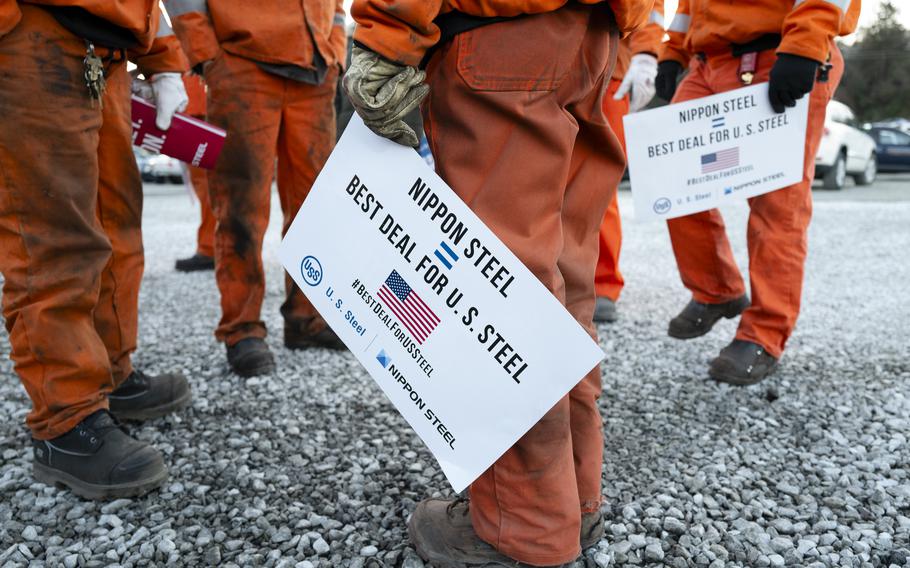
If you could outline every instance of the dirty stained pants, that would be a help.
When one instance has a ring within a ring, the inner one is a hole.
[[[779,190],[749,199],[750,211],[747,232],[751,294],[751,305],[742,314],[735,338],[760,344],[771,355],[779,358],[794,327],[799,313],[807,244],[807,232],[812,210],[811,186],[815,171],[815,158],[823,131],[827,103],[833,95],[843,73],[843,59],[836,45],[830,42],[832,68],[828,82],[817,82],[810,95],[803,178],[797,183]],[[725,302],[746,294],[745,284],[736,264],[725,230],[723,218],[717,208],[709,211],[668,220],[669,233],[683,284],[691,291],[694,300],[709,304]],[[678,87],[673,102],[681,102],[735,89],[742,86],[739,76],[739,58],[725,54],[709,57],[704,62],[694,57],[688,74]],[[772,51],[759,53],[756,82],[766,82],[776,57]]]
[[[597,335],[592,323],[594,303],[594,274],[598,251],[597,231],[610,197],[603,187],[616,187],[624,165],[622,150],[603,113],[602,98],[618,42],[605,4],[594,7],[573,4],[558,11],[485,26],[459,35],[436,52],[427,67],[430,91],[423,108],[425,129],[440,175],[470,207],[564,305],[593,338]],[[579,553],[580,514],[598,510],[601,502],[601,473],[603,458],[602,420],[597,403],[601,388],[599,367],[592,370],[527,433],[471,485],[471,517],[477,534],[504,554],[532,565],[550,565],[572,561]]]
[[[597,297],[605,297],[615,302],[619,297],[624,285],[624,279],[619,269],[619,263],[622,241],[622,228],[618,200],[618,186],[606,188],[610,195],[610,203],[601,223],[599,234],[599,254],[595,276],[595,288]],[[611,127],[625,149],[623,118],[629,111],[629,94],[617,101],[613,97],[622,81],[614,78],[609,83],[604,100],[604,111]]]
[[[216,331],[216,338],[230,346],[247,337],[266,337],[266,328],[260,316],[265,287],[262,257],[262,244],[270,213],[271,186],[277,157],[277,187],[283,213],[283,234],[287,231],[331,151],[335,141],[334,97],[338,68],[333,66],[320,86],[303,83],[265,72],[255,62],[222,51],[206,69],[205,79],[208,86],[207,121],[228,131],[224,148],[208,178],[211,202],[217,223],[215,234],[216,278],[221,295],[222,317]],[[289,276],[285,274],[286,298],[280,310],[287,325],[295,326],[305,334],[316,334],[327,325]]]
[[[68,431],[89,414],[107,406],[106,395],[131,373],[130,355],[136,348],[138,293],[144,265],[140,223],[142,202],[140,173],[132,156],[129,79],[125,61],[108,64],[103,110],[91,102],[83,78],[84,42],[60,26],[45,10],[20,3],[23,16],[18,26],[0,40],[0,112],[4,122],[0,132],[0,272],[4,273],[3,313],[11,344],[11,357],[34,406],[26,421],[36,439],[51,439]]]
[[[216,223],[209,196],[208,175],[208,170],[193,166],[187,166],[190,181],[193,190],[198,199],[200,208],[200,224],[197,231],[197,254],[214,257],[214,243]]]

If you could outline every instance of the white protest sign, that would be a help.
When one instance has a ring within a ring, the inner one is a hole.
[[[799,100],[796,106],[781,114],[774,112],[769,102],[767,82],[727,92],[625,116],[624,123],[635,219],[640,220],[669,219],[715,208],[729,201],[752,197],[786,187],[802,179],[808,106],[808,97]]]
[[[563,306],[427,165],[415,151],[376,136],[355,116],[320,174],[280,247],[279,256],[285,268],[434,454],[455,491],[461,491],[489,467],[604,357],[603,352]]]

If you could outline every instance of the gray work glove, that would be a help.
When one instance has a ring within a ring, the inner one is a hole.
[[[371,130],[377,134],[400,144],[415,147],[419,146],[419,139],[414,130],[403,121],[404,117],[419,104],[429,91],[429,87],[425,83],[425,72],[414,67],[402,65],[389,61],[369,50],[354,45],[350,65],[343,79],[343,86],[354,108]]]

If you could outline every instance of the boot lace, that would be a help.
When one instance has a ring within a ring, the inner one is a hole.
[[[448,504],[446,510],[449,517],[452,517],[456,515],[456,509],[462,505],[464,505],[461,515],[466,516],[469,512],[470,498],[464,494],[458,494],[454,500]]]

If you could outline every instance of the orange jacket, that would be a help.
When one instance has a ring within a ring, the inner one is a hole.
[[[612,78],[620,81],[628,68],[632,55],[647,53],[657,56],[665,33],[664,24],[664,0],[655,0],[653,6],[646,23],[620,42],[617,61]]]
[[[290,64],[312,69],[314,56],[314,44],[328,65],[344,65],[346,50],[345,17],[341,0],[270,0],[263,2],[244,0],[165,0],[165,5],[192,65],[211,60],[222,50],[254,61],[275,64]]]
[[[551,12],[567,4],[568,0],[355,0],[352,9],[352,14],[358,24],[354,39],[389,59],[404,64],[417,66],[428,50],[440,40],[440,30],[433,21],[440,14],[455,10],[470,15],[484,17],[509,17],[518,15]],[[576,0],[584,4],[609,3],[621,32],[628,33],[645,23],[654,0]]]
[[[862,0],[763,0],[736,3],[723,0],[680,0],[677,12],[668,29],[669,39],[661,51],[660,60],[674,60],[686,66],[692,55],[698,53],[729,53],[732,44],[744,44],[766,34],[781,34],[782,41],[776,52],[796,55],[823,62],[828,59],[829,41],[834,37],[852,33],[856,28]]]
[[[161,13],[157,0],[120,0],[115,2],[108,0],[21,0],[27,3],[39,5],[68,6],[77,6],[113,24],[128,30],[135,36],[138,46],[130,52],[129,56],[146,75],[161,72],[181,72],[187,69],[187,62],[176,38]],[[0,37],[12,30],[19,22],[21,14],[16,0],[0,0]]]

